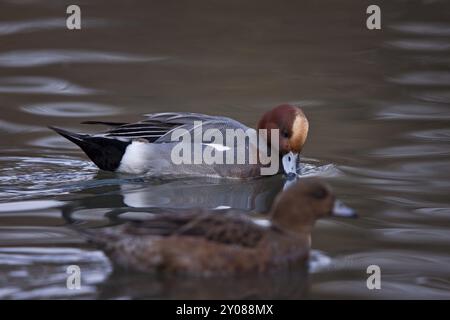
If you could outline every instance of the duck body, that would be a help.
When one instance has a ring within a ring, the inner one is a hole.
[[[260,226],[247,217],[239,213],[221,213],[202,211],[191,213],[176,213],[162,214],[155,218],[143,223],[128,223],[90,236],[94,243],[100,246],[111,259],[122,269],[150,273],[162,273],[192,274],[201,276],[238,274],[243,273],[264,273],[294,264],[302,263],[308,258],[309,250],[309,235],[290,235],[272,225],[268,226]]]
[[[144,221],[129,222],[122,225],[107,228],[84,230],[80,230],[89,241],[103,250],[117,266],[123,269],[151,273],[159,272],[189,274],[199,276],[244,274],[249,273],[264,273],[281,268],[304,263],[309,255],[311,232],[316,219],[334,214],[338,215],[353,216],[353,212],[335,199],[328,186],[313,178],[305,178],[277,195],[267,220],[257,220],[247,215],[232,211],[211,211],[200,209],[182,211],[169,209]]]
[[[206,137],[202,134],[209,131],[226,138],[228,132],[240,132],[257,137],[257,131],[231,118],[193,113],[168,113],[147,114],[144,120],[134,123],[119,123],[95,121],[83,122],[87,124],[97,124],[111,126],[109,130],[94,134],[78,134],[60,128],[49,127],[65,138],[78,145],[95,164],[102,170],[134,174],[192,176],[203,176],[237,178],[249,178],[261,176],[261,168],[269,166],[259,160],[260,142],[267,147],[268,141],[254,141],[248,138],[241,147],[230,144],[222,138],[218,140],[214,137]],[[281,150],[276,149],[277,155],[272,156],[276,163],[276,169],[273,174],[283,172],[283,167],[278,165],[280,159],[284,154],[294,151],[298,153],[306,139],[307,129],[307,121],[302,112],[298,107],[287,105],[282,105],[265,114],[260,122],[262,126],[257,128],[269,130],[288,125],[289,129],[280,129],[284,136],[280,138]],[[186,136],[190,136],[191,142],[188,148],[174,153]],[[207,161],[203,158],[206,154],[222,161]],[[188,161],[181,162],[174,160],[174,154]],[[227,162],[229,152],[231,156],[231,163]],[[237,159],[243,154],[243,162]],[[269,122],[273,113],[274,122]],[[292,137],[286,138],[289,133]],[[292,143],[287,142],[290,138]]]

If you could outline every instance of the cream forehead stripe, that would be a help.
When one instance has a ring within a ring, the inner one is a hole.
[[[294,120],[292,127],[293,137],[290,139],[292,139],[296,142],[302,146],[306,140],[307,134],[308,134],[309,126],[308,120],[306,118],[303,114],[297,114],[297,115]],[[299,140],[301,141],[296,141]]]

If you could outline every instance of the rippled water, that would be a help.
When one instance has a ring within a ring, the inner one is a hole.
[[[95,1],[82,5],[82,31],[70,31],[65,28],[65,4],[59,1],[0,1],[0,150],[0,299],[85,298],[450,298],[450,4],[445,1],[378,1],[382,11],[382,31],[370,31],[365,28],[367,2],[354,0],[343,3],[328,1],[276,3],[272,1],[203,1],[192,3]],[[253,126],[264,111],[282,101],[302,104],[312,126],[304,154],[307,174],[320,174],[332,184],[338,196],[360,212],[359,220],[322,220],[313,232],[313,257],[308,269],[228,281],[165,277],[116,273],[103,253],[85,243],[67,224],[74,221],[98,227],[119,223],[126,218],[142,218],[165,207],[233,207],[243,210],[266,211],[284,182],[281,176],[242,182],[205,179],[163,180],[99,172],[77,148],[45,128],[50,124],[82,131],[93,130],[78,123],[85,120],[135,121],[140,114],[163,111],[187,111],[226,115]],[[366,268],[373,263],[382,267],[382,290],[368,290]],[[82,290],[66,289],[67,266],[75,264],[82,268]]]

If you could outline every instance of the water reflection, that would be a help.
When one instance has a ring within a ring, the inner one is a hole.
[[[69,144],[58,136],[52,135],[53,136],[49,136],[41,138],[34,139],[29,141],[28,145],[37,147],[41,147],[47,149],[51,149],[60,150],[65,149],[72,150],[76,150],[77,147],[72,144]]]
[[[116,63],[151,62],[164,60],[167,58],[161,57],[147,57],[123,53],[81,50],[42,50],[20,51],[16,51],[0,53],[0,67],[34,67],[65,63]]]
[[[28,105],[21,108],[24,111],[32,114],[55,117],[89,117],[100,116],[113,115],[119,113],[119,111],[117,107],[102,104],[87,102],[51,102],[47,103]]]
[[[392,158],[407,157],[422,157],[437,156],[448,155],[450,152],[450,146],[440,145],[431,145],[425,144],[423,145],[418,144],[411,146],[398,146],[379,149],[372,152],[372,155],[379,157],[388,157]]]
[[[446,91],[436,90],[431,91],[421,90],[421,91],[413,93],[413,96],[423,101],[430,102],[448,104],[450,103],[450,91]]]
[[[83,187],[82,181],[90,181],[95,175],[96,170],[93,165],[86,161],[72,159],[68,158],[64,159],[59,158],[23,157],[4,157],[0,159],[3,164],[0,168],[0,200],[5,200],[14,201],[14,199],[34,198],[47,195],[60,195],[68,192],[71,190],[78,190]]]
[[[0,213],[7,212],[17,212],[24,211],[28,210],[29,211],[58,207],[62,206],[63,203],[59,201],[51,200],[37,200],[33,201],[10,202],[9,202],[0,206]]]
[[[409,72],[387,79],[390,81],[397,84],[407,85],[414,86],[429,86],[446,87],[450,86],[450,72],[444,71],[419,71],[415,72]]]
[[[89,95],[98,91],[96,90],[83,87],[62,79],[45,77],[29,76],[24,77],[0,77],[0,93],[9,93],[32,94],[41,94],[64,95]]]
[[[268,179],[258,179],[241,182],[239,181],[211,179],[189,179],[158,184],[124,184],[120,186],[124,203],[130,207],[166,207],[179,208],[202,207],[207,208],[228,207],[246,210],[250,210],[254,209],[258,211],[263,212],[268,210],[275,196],[282,188],[285,182],[284,178],[280,176],[276,176]]]
[[[99,251],[84,250],[67,247],[52,248],[48,247],[34,247],[0,248],[0,263],[3,276],[0,279],[0,299],[28,299],[63,298],[83,298],[95,296],[97,284],[103,282],[112,271],[107,258]],[[79,265],[83,272],[83,284],[81,290],[69,290],[66,286],[67,275],[66,268],[70,265]],[[26,279],[26,285],[23,284]]]
[[[121,12],[94,0],[89,5],[89,14],[82,17],[83,32],[69,32],[65,26],[65,14],[55,2],[30,1],[3,1],[1,12],[5,17],[0,23],[1,110],[0,209],[0,298],[136,298],[189,297],[390,298],[449,298],[449,162],[450,76],[448,65],[450,25],[445,17],[450,3],[443,1],[388,1],[382,5],[390,13],[383,16],[381,32],[369,32],[361,19],[365,10],[360,1],[328,2],[326,10],[304,2],[290,2],[278,7],[266,2],[251,1],[237,9],[234,3],[201,1],[177,11],[172,4],[145,2]],[[247,211],[265,211],[284,182],[276,177],[254,182],[217,182],[193,179],[181,181],[121,176],[97,171],[78,149],[46,131],[44,117],[50,117],[61,126],[73,125],[72,117],[99,117],[93,120],[124,121],[124,117],[158,111],[186,111],[226,115],[253,126],[267,107],[286,101],[297,102],[304,107],[311,124],[310,138],[303,153],[309,158],[302,174],[318,174],[332,183],[338,195],[360,212],[360,219],[348,222],[329,220],[317,223],[311,244],[322,253],[306,275],[301,272],[237,281],[213,281],[210,286],[204,282],[113,273],[109,260],[100,252],[89,247],[61,216],[61,210],[70,210],[72,219],[88,227],[104,227],[130,219],[142,219],[172,207],[180,209],[195,205],[213,208],[235,207]],[[82,291],[65,289],[66,266],[71,263],[80,265],[86,277]],[[382,269],[382,289],[378,292],[366,290],[366,267],[378,263]]]
[[[417,120],[421,121],[430,120],[443,120],[450,119],[450,110],[445,106],[432,105],[414,104],[407,104],[403,105],[388,106],[384,107],[378,113],[378,119],[384,119],[407,120]]]
[[[424,51],[445,51],[450,50],[450,42],[443,40],[429,40],[425,39],[421,40],[405,39],[403,40],[399,40],[395,41],[387,42],[387,45],[394,48],[407,50]]]
[[[65,25],[65,19],[61,18],[53,18],[51,19],[39,19],[24,21],[2,21],[0,24],[0,35],[9,35],[17,33],[52,29],[59,28]]]
[[[336,257],[328,272],[341,272],[341,280],[331,281],[326,281],[326,271],[323,275],[323,279],[318,278],[312,288],[315,294],[327,297],[331,297],[343,289],[345,298],[358,298],[362,297],[376,299],[450,299],[450,287],[447,278],[448,273],[442,269],[441,265],[450,263],[448,255],[427,253],[418,254],[413,251],[401,250],[387,250],[379,251],[375,250],[368,253],[357,253],[345,256]],[[384,272],[382,284],[382,290],[367,290],[366,281],[351,279],[365,276],[360,273],[370,264],[377,264]]]
[[[438,141],[446,142],[450,141],[450,129],[445,128],[447,129],[433,129],[431,130],[417,131],[409,134],[412,136],[423,140]]]
[[[24,21],[4,21],[0,22],[0,36],[6,36],[23,33],[28,33],[56,29],[66,28],[66,19],[58,17],[59,18],[36,19]],[[95,27],[99,27],[108,25],[105,20],[97,19],[83,18],[83,26]]]
[[[31,132],[40,131],[44,130],[41,127],[32,125],[26,125],[17,123],[13,123],[8,121],[5,121],[0,119],[0,132],[13,133],[18,133]]]
[[[416,22],[407,22],[391,24],[390,27],[394,30],[399,31],[403,33],[432,36],[450,36],[450,24],[443,22],[426,22],[418,21]]]

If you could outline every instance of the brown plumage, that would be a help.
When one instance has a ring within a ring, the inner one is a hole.
[[[334,214],[333,209],[337,203],[330,187],[316,178],[304,178],[277,196],[269,215],[271,223],[266,227],[258,224],[248,216],[234,212],[220,213],[200,209],[188,211],[163,213],[143,222],[134,222],[115,227],[83,231],[91,242],[101,247],[114,262],[123,268],[146,272],[169,272],[202,275],[233,274],[247,272],[263,272],[289,265],[303,262],[307,259],[310,246],[310,234],[316,219]],[[347,217],[354,214],[340,205],[339,210],[345,209]]]

